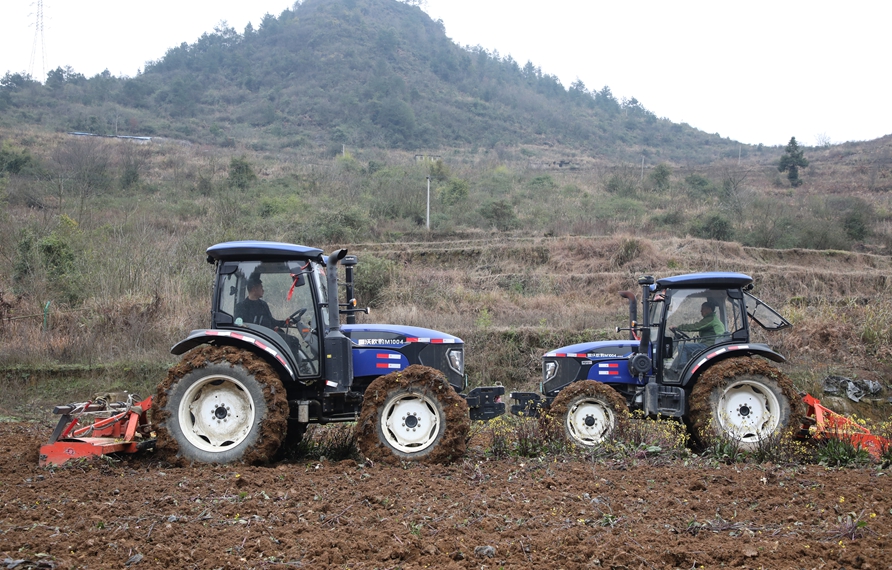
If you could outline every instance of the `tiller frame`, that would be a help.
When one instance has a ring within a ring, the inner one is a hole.
[[[40,447],[39,466],[59,466],[72,459],[101,456],[113,453],[134,453],[143,449],[153,448],[155,443],[147,415],[152,403],[152,396],[138,402],[133,402],[133,395],[128,395],[128,402],[110,402],[103,399],[54,407],[53,413],[61,416],[48,443]]]
[[[865,449],[874,459],[880,459],[892,444],[892,440],[878,435],[872,434],[868,429],[849,418],[833,411],[821,404],[820,400],[809,394],[802,394],[803,399],[807,406],[806,423],[803,427],[803,431],[810,437],[816,440],[836,439],[849,442],[855,447]]]

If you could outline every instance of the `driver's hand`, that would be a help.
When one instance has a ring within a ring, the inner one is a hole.
[[[668,327],[671,329],[669,330],[675,331],[677,327],[673,325],[673,326]]]

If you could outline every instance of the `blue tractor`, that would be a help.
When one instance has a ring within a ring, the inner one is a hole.
[[[632,291],[619,293],[629,301],[630,327],[616,329],[629,331],[629,339],[583,343],[552,350],[543,356],[543,377],[539,393],[512,392],[512,413],[546,416],[559,424],[567,440],[581,446],[595,446],[627,418],[629,410],[640,410],[649,415],[684,419],[695,442],[705,444],[717,437],[733,438],[744,451],[756,448],[761,440],[800,425],[806,408],[790,380],[768,361],[783,363],[785,358],[764,344],[751,342],[751,326],[758,325],[767,330],[777,330],[790,326],[788,321],[752,294],[753,278],[740,273],[708,272],[655,279],[649,276],[640,278],[643,321],[638,322],[638,300]]]
[[[356,308],[353,296],[353,274],[357,259],[342,249],[325,256],[320,249],[285,243],[257,241],[238,241],[217,244],[207,249],[207,261],[216,267],[209,327],[194,330],[170,351],[183,357],[157,389],[152,408],[158,434],[157,447],[191,463],[262,463],[284,456],[300,442],[309,423],[356,422],[357,446],[369,458],[386,461],[412,460],[434,462],[453,460],[463,453],[470,419],[488,420],[504,413],[503,387],[479,387],[462,396],[467,386],[462,339],[426,328],[381,324],[356,324],[355,314],[369,310]],[[346,302],[338,301],[338,268],[345,266]]]

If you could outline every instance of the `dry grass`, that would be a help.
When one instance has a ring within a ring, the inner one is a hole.
[[[815,386],[822,371],[885,381],[888,377],[892,343],[891,258],[869,253],[744,247],[737,243],[671,236],[669,229],[653,225],[649,216],[677,210],[687,217],[704,207],[680,189],[680,181],[693,172],[717,181],[729,170],[725,163],[698,170],[674,167],[675,187],[664,197],[639,188],[639,211],[605,191],[605,180],[623,168],[579,155],[579,169],[532,171],[526,159],[510,161],[493,152],[454,149],[443,153],[453,176],[473,181],[469,202],[448,213],[448,224],[430,233],[410,219],[372,219],[358,205],[376,201],[363,170],[373,161],[417,175],[412,152],[355,149],[352,160],[325,159],[311,148],[276,155],[158,140],[139,148],[145,159],[138,188],[123,192],[115,183],[105,191],[88,197],[82,210],[74,196],[59,192],[51,177],[6,177],[0,184],[0,255],[11,270],[0,275],[0,358],[8,365],[106,364],[118,362],[172,362],[168,347],[207,322],[212,269],[204,260],[205,247],[229,239],[272,239],[330,248],[346,246],[361,259],[368,254],[394,263],[393,277],[378,297],[370,321],[425,326],[461,336],[468,345],[467,365],[472,384],[504,383],[508,388],[528,389],[537,382],[540,355],[552,348],[581,340],[619,337],[612,328],[626,324],[628,311],[618,292],[637,289],[637,277],[713,270],[740,271],[756,278],[756,294],[788,316],[795,325],[791,331],[760,338],[790,358],[785,370],[801,386]],[[889,197],[875,192],[882,164],[861,173],[857,152],[814,151],[808,184],[796,191],[806,198],[844,188],[869,197],[882,217],[892,213]],[[69,244],[76,257],[64,273],[33,263],[25,280],[13,278],[26,234],[38,241],[53,234]],[[72,141],[65,135],[25,130],[0,133],[2,139],[52,163],[54,152]],[[511,198],[517,223],[514,230],[496,231],[480,222],[477,206],[496,198]],[[766,164],[742,164],[750,173],[747,192],[788,201],[796,197],[776,186]],[[243,193],[226,186],[229,159],[244,156],[253,164],[260,181]],[[104,141],[94,149],[107,154],[112,174],[117,173],[130,142]],[[530,180],[547,173],[555,183],[549,191],[530,186]],[[366,230],[340,231],[351,222],[344,213],[356,214]],[[892,235],[892,224],[883,218],[873,228]],[[262,217],[256,203],[268,201],[270,216]],[[381,186],[399,198],[402,186]],[[48,323],[43,324],[43,308],[51,300]],[[884,143],[872,151],[886,152],[892,143]],[[557,155],[561,150],[535,149]]]

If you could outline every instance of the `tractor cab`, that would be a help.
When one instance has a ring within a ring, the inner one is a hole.
[[[645,326],[650,328],[654,345],[652,353],[654,370],[660,377],[657,381],[667,384],[682,384],[694,371],[698,363],[704,362],[703,356],[718,356],[737,349],[741,343],[749,343],[750,336],[748,315],[765,329],[774,330],[790,326],[789,322],[763,302],[747,292],[752,280],[748,275],[715,272],[677,276],[659,280],[653,283],[644,283],[647,318]]]
[[[327,256],[319,249],[293,244],[256,241],[235,241],[215,245],[207,249],[207,260],[216,267],[211,313],[211,326],[207,329],[193,330],[188,337],[172,348],[172,354],[183,354],[203,344],[247,346],[262,353],[286,377],[304,386],[321,385],[320,380],[324,380],[325,390],[343,392],[349,389],[352,378],[351,341],[340,331],[339,314],[356,310],[349,308],[342,310],[337,301],[337,267],[347,250],[340,250]],[[333,291],[330,303],[329,291]]]
[[[219,268],[213,314],[213,324],[215,328],[236,330],[244,329],[276,341],[296,364],[297,374],[302,377],[318,376],[321,368],[319,330],[325,331],[328,326],[328,313],[316,309],[329,303],[323,268],[320,263],[310,260],[297,259],[285,261],[224,261]]]

